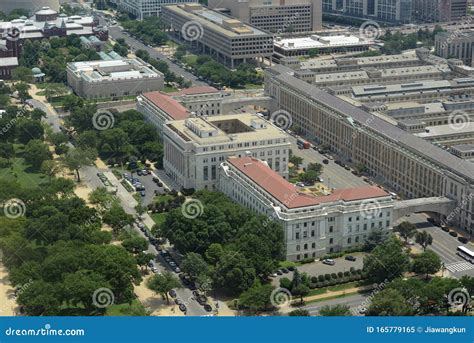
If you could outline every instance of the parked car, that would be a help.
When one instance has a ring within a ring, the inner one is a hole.
[[[286,274],[287,273],[290,271],[286,268],[282,268],[281,271]]]
[[[179,303],[179,308],[182,312],[186,312],[186,308],[187,309],[185,305],[181,303],[180,305]]]
[[[140,191],[140,195],[143,197],[147,196],[146,195],[145,191],[141,190],[143,191]]]
[[[328,159],[325,159],[322,161],[324,165],[325,163],[326,165],[329,164],[329,160]]]
[[[324,264],[329,265],[335,265],[335,261],[332,259],[325,259],[321,262]]]
[[[206,312],[212,312],[212,306],[208,304],[204,304],[204,308]]]
[[[449,235],[451,235],[453,237],[457,237],[458,236],[457,232],[453,231],[449,231]]]
[[[464,244],[467,244],[469,240],[465,237],[461,236],[460,236],[456,239],[458,239],[458,241]]]
[[[345,260],[352,261],[356,261],[356,257],[351,255],[347,255],[346,257],[345,255]]]
[[[177,294],[176,295],[176,291],[172,289],[173,290],[171,290],[168,292],[171,297],[174,298],[175,298]]]
[[[284,274],[279,270],[278,271],[277,269],[276,274],[280,276]]]

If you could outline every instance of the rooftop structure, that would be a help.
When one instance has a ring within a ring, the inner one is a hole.
[[[122,59],[120,60],[107,60],[76,62],[68,63],[67,70],[68,83],[78,95],[87,98],[114,98],[139,94],[146,91],[159,90],[163,88],[164,78],[162,74],[146,64],[140,59]]]
[[[145,118],[155,125],[160,133],[165,122],[171,120],[180,120],[185,119],[191,116],[205,116],[220,115],[223,96],[222,92],[213,87],[203,86],[198,86],[180,90],[182,91],[171,93],[164,93],[157,91],[144,93],[137,97],[137,109],[145,115]]]
[[[281,58],[287,56],[308,56],[310,50],[315,49],[318,54],[326,54],[343,51],[345,52],[366,51],[375,43],[371,40],[364,39],[350,34],[325,36],[314,34],[306,37],[286,38],[278,37],[274,43],[275,54],[279,55]]]
[[[171,121],[164,124],[163,129],[164,157],[164,169],[181,187],[200,189],[204,188],[211,189],[216,187],[218,180],[217,170],[219,165],[227,156],[253,156],[266,160],[269,166],[284,177],[288,176],[288,156],[290,143],[287,134],[280,129],[255,115],[243,113],[236,115],[226,115],[203,117],[192,117],[182,120]]]
[[[163,7],[163,13],[162,17],[170,33],[190,44],[194,45],[204,52],[210,52],[211,55],[216,55],[219,60],[233,68],[238,64],[249,60],[267,57],[271,57],[273,50],[273,38],[269,33],[216,11],[211,10],[199,4],[193,3],[194,4],[174,5],[168,5]]]
[[[116,3],[118,8],[131,14],[138,18],[136,19],[142,20],[147,17],[159,16],[161,13],[161,9],[163,5],[182,3],[188,3],[195,2],[195,0],[113,0],[110,2]]]

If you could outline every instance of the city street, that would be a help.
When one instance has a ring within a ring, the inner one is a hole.
[[[296,143],[297,139],[293,136],[289,136],[293,153],[295,155],[303,158],[303,167],[307,166],[310,163],[318,163],[323,165],[323,172],[321,176],[324,180],[323,184],[329,188],[333,188],[338,189],[343,188],[360,187],[367,186],[369,183],[364,182],[363,178],[352,174],[351,171],[346,170],[341,166],[337,165],[333,160],[329,160],[329,164],[323,164],[322,161],[328,158],[313,149],[299,149]]]
[[[308,310],[311,315],[319,315],[319,311],[322,307],[327,306],[344,305],[348,305],[353,315],[360,315],[359,310],[362,305],[367,298],[370,293],[364,294],[356,294],[340,298],[333,299],[329,300],[316,302],[305,306],[302,308]]]
[[[474,265],[468,262],[457,255],[456,254],[456,250],[458,246],[464,246],[473,251],[474,247],[472,243],[463,244],[457,240],[457,238],[451,236],[446,232],[426,221],[428,215],[422,214],[413,214],[399,221],[406,220],[416,225],[420,230],[424,230],[431,234],[433,238],[433,244],[427,247],[439,255],[447,270],[454,276],[458,278],[464,275],[474,276]]]

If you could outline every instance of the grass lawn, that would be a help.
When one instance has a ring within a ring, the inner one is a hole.
[[[145,309],[143,305],[136,299],[134,300],[133,300],[131,305],[127,303],[123,304],[114,304],[108,307],[107,308],[105,316],[146,316],[147,314]]]
[[[36,188],[41,183],[48,182],[47,176],[39,172],[30,170],[30,167],[25,162],[24,158],[17,158],[12,159],[12,163],[10,167],[0,169],[0,178],[7,181],[18,181],[23,187],[30,188]]]
[[[321,298],[310,301],[305,301],[306,306],[307,305],[313,303],[330,300],[341,298],[342,298],[356,294],[360,293],[357,291],[352,291],[354,292],[349,292],[342,294],[326,297]]]
[[[249,84],[245,84],[244,89],[259,89],[263,88],[263,84],[255,84],[247,83]]]
[[[291,261],[280,261],[279,264],[279,268],[283,268],[294,267],[296,266],[296,263]]]
[[[160,225],[165,222],[166,216],[166,214],[164,213],[154,213],[150,215],[153,221],[158,225]]]
[[[356,281],[352,282],[350,282],[338,285],[325,287],[311,290],[308,294],[307,296],[311,296],[323,294],[328,292],[329,291],[336,292],[334,291],[339,291],[356,287],[360,286],[360,283]]]

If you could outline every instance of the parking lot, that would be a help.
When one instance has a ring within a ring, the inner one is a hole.
[[[339,165],[334,162],[335,160],[330,160],[325,156],[317,151],[312,149],[299,149],[296,142],[297,138],[290,136],[291,147],[293,154],[303,158],[303,162],[302,167],[306,167],[310,163],[318,163],[323,165],[323,171],[321,175],[323,179],[323,184],[329,188],[334,188],[334,189],[358,187],[366,186],[369,184],[365,182],[363,177],[352,174],[352,172]],[[328,160],[328,165],[322,162],[326,159]]]
[[[356,257],[356,261],[349,261],[342,257],[333,259],[336,263],[333,265],[329,265],[325,264],[321,261],[317,261],[310,263],[297,266],[298,271],[302,273],[306,273],[310,276],[315,276],[327,274],[334,273],[349,271],[352,267],[356,269],[362,269],[363,265],[363,258],[365,255],[365,253],[353,253],[349,255]],[[278,286],[280,278],[285,277],[292,279],[293,275],[293,271],[289,271],[288,273],[284,273],[275,277],[274,278],[274,285]]]

